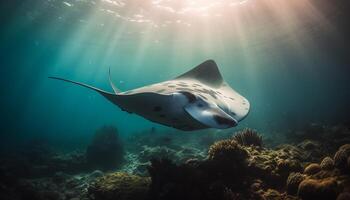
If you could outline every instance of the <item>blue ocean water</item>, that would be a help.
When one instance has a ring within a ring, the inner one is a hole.
[[[48,79],[48,76],[58,76],[86,83],[111,92],[108,80],[108,70],[111,69],[112,78],[118,88],[124,91],[173,78],[191,69],[207,59],[215,59],[224,78],[231,86],[250,101],[251,109],[249,116],[231,131],[246,127],[254,128],[267,135],[278,131],[281,135],[285,130],[297,128],[313,122],[322,123],[335,123],[349,119],[350,86],[346,23],[340,6],[335,3],[331,5],[300,0],[292,2],[270,1],[218,1],[216,5],[206,1],[121,1],[104,0],[98,1],[80,0],[61,1],[55,0],[37,0],[4,2],[1,6],[0,68],[1,114],[1,136],[3,141],[40,137],[46,137],[62,145],[79,143],[88,140],[96,129],[106,124],[115,125],[123,135],[129,135],[135,132],[154,127],[165,130],[172,129],[148,121],[136,115],[124,112],[95,92],[73,85]]]

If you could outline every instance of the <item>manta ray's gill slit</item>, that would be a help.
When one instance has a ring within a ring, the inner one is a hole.
[[[177,85],[183,87],[189,87],[189,85],[183,83],[179,83],[175,85]]]
[[[206,100],[208,100],[207,97],[206,97],[203,95],[202,94],[198,94],[199,96]]]
[[[188,99],[189,103],[193,103],[196,99],[196,96],[189,92],[183,91],[181,92],[179,93],[181,93]]]

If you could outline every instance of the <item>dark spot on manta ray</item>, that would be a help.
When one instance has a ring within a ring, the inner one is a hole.
[[[188,88],[179,88],[181,87],[175,89],[180,90],[182,90],[187,91],[194,92],[195,90]]]
[[[156,91],[158,93],[160,93],[165,91],[165,89],[161,89]]]
[[[234,126],[236,123],[232,120],[230,120],[226,118],[222,117],[218,115],[214,115],[213,117],[216,122],[221,125],[223,124],[226,125]]]
[[[196,96],[189,92],[183,91],[179,93],[182,93],[185,97],[186,95],[186,97],[190,103],[192,103],[196,100]]]
[[[231,97],[228,99],[234,100],[235,100],[235,99]]]
[[[179,84],[175,84],[182,87],[190,87],[186,84],[178,83]]]
[[[172,85],[168,85],[169,88],[173,88],[177,86]]]
[[[162,110],[162,107],[160,106],[155,106],[153,109],[153,111],[158,112]]]

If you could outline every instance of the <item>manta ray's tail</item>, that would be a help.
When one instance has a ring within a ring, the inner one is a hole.
[[[93,90],[99,93],[103,96],[109,100],[114,103],[116,103],[116,97],[119,95],[111,93],[100,89],[86,84],[70,80],[62,78],[56,77],[47,77],[49,78],[63,81],[79,85]]]

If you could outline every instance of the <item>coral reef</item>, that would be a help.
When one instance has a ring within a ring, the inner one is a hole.
[[[349,163],[350,164],[348,161],[349,161],[350,153],[350,144],[343,144],[335,154],[334,157],[334,163],[336,167],[340,169],[345,171],[350,169]]]
[[[305,179],[305,175],[302,174],[298,172],[292,172],[288,177],[286,186],[287,188],[287,193],[291,195],[296,195],[298,191],[299,184]]]
[[[349,171],[345,169],[349,166],[347,165],[348,153],[349,144],[345,144],[340,147],[334,156],[334,163],[332,158],[328,156],[325,157],[320,164],[316,163],[312,163],[305,166],[303,174],[297,173],[291,173],[287,180],[287,191],[289,194],[296,195],[303,200],[323,200],[342,199],[347,197],[346,191],[347,193],[350,188],[350,182]]]
[[[304,174],[311,175],[318,173],[321,169],[320,165],[316,163],[311,163],[311,164],[307,166],[304,170]]]
[[[147,195],[150,182],[150,178],[141,177],[120,172],[115,172],[117,173],[112,173],[96,179],[95,182],[90,185],[88,191],[91,197],[96,200],[111,200],[115,199],[122,200],[140,200],[145,199]]]
[[[12,188],[13,192],[9,193],[5,191],[1,191],[0,196],[1,199],[10,199],[43,200],[60,200],[73,199],[88,200],[88,196],[87,192],[88,186],[92,181],[99,177],[103,175],[103,173],[99,171],[95,171],[87,174],[71,175],[63,173],[57,173],[50,177],[41,178],[33,179],[23,179],[19,180],[15,188]]]
[[[337,183],[335,179],[333,178],[328,178],[320,180],[311,179],[307,179],[303,181],[299,184],[298,193],[298,195],[301,199],[306,200],[323,200],[321,199],[327,200],[336,199],[337,195]]]
[[[320,164],[321,169],[324,170],[330,170],[334,169],[334,162],[332,158],[327,156],[327,157],[324,158]]]
[[[88,147],[86,153],[86,158],[89,165],[92,169],[109,170],[115,169],[120,166],[123,161],[123,157],[124,151],[123,147],[118,135],[118,131],[115,127],[111,126],[104,126],[95,132],[94,138],[91,143]]]
[[[0,161],[0,199],[29,199],[42,200],[46,199],[61,200],[135,199],[158,200],[192,200],[196,199],[205,200],[231,200],[235,199],[250,200],[312,200],[316,199],[339,200],[349,199],[350,185],[350,143],[346,143],[350,136],[348,127],[340,126],[331,127],[313,125],[311,129],[304,130],[310,133],[301,136],[305,139],[296,143],[284,144],[270,148],[266,145],[256,145],[255,139],[241,139],[252,135],[240,135],[240,141],[228,132],[223,138],[219,134],[207,135],[200,142],[201,134],[187,136],[176,134],[169,136],[154,128],[148,131],[148,135],[135,140],[135,145],[125,145],[123,149],[115,128],[98,130],[93,143],[88,147],[97,150],[94,152],[104,152],[102,146],[115,152],[117,143],[122,150],[118,152],[120,168],[116,167],[116,160],[112,161],[114,168],[109,164],[104,165],[109,155],[100,154],[103,158],[93,161],[93,156],[88,159],[88,154],[81,150],[65,153],[51,150],[48,146],[39,142],[34,142],[28,151],[23,150],[13,154],[1,154]],[[107,168],[118,170],[107,174],[94,169],[106,170]],[[320,137],[306,138],[306,135],[320,133]],[[120,153],[124,156],[124,162],[121,166],[121,160]],[[110,158],[116,159],[116,154]],[[338,149],[334,145],[339,144]]]
[[[255,146],[262,147],[263,143],[262,136],[255,130],[248,128],[246,128],[241,131],[237,132],[233,137],[234,140],[241,145],[245,146],[249,146],[251,145]]]

